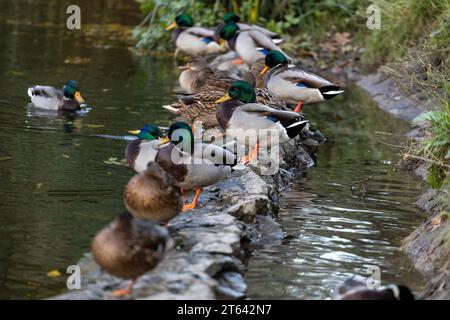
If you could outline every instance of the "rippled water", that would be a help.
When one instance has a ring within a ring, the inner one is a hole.
[[[415,290],[419,290],[422,285],[421,278],[408,259],[398,250],[402,239],[423,221],[424,215],[413,203],[420,192],[420,182],[407,172],[399,170],[395,165],[399,158],[399,149],[385,144],[398,145],[404,140],[403,134],[408,130],[408,125],[381,111],[356,87],[349,87],[344,95],[324,105],[305,107],[305,112],[312,121],[328,138],[328,142],[320,148],[318,155],[318,166],[310,170],[306,176],[300,175],[291,189],[283,194],[281,211],[277,221],[281,224],[286,237],[277,244],[265,246],[255,251],[248,267],[247,278],[250,298],[303,299],[327,299],[333,287],[351,274],[368,275],[368,268],[380,267],[382,284],[394,283],[405,283]],[[351,186],[354,182],[368,179],[363,186],[357,185],[351,191]]]
[[[126,141],[102,138],[95,135],[124,136],[128,129],[139,129],[145,121],[167,125],[168,115],[160,106],[174,100],[170,90],[177,74],[171,60],[154,60],[134,57],[121,40],[102,35],[87,35],[65,29],[65,6],[59,1],[28,1],[2,0],[0,4],[0,93],[0,298],[42,298],[61,292],[65,286],[64,277],[54,279],[46,276],[47,271],[58,269],[63,274],[68,265],[75,264],[88,249],[92,235],[123,209],[121,190],[133,173],[125,167],[103,163],[110,158],[123,159]],[[26,107],[29,100],[26,90],[31,85],[39,84],[59,86],[69,79],[80,81],[82,94],[93,109],[87,114],[68,117],[49,112],[37,112]],[[141,18],[135,1],[77,1],[82,10],[82,23],[103,22],[100,30],[117,29],[116,23],[131,26],[138,24]],[[76,56],[91,59],[89,63],[80,65],[64,64],[65,60]]]
[[[83,31],[69,31],[65,29],[65,2],[54,0],[21,1],[2,0],[0,7],[0,115],[0,298],[43,298],[59,293],[65,289],[64,277],[54,279],[46,276],[47,271],[57,269],[63,273],[67,266],[75,263],[89,248],[89,242],[94,233],[123,209],[121,191],[133,172],[125,167],[104,163],[111,158],[122,159],[126,142],[120,139],[130,129],[137,129],[146,121],[167,126],[168,114],[159,107],[174,100],[171,88],[177,76],[172,60],[155,59],[135,57],[126,46],[122,33],[142,20],[135,0],[76,1],[82,10]],[[404,172],[399,172],[387,161],[395,162],[398,151],[375,141],[400,137],[375,133],[383,130],[397,135],[405,131],[406,125],[380,112],[357,90],[349,89],[346,95],[326,105],[304,108],[313,123],[327,135],[329,142],[320,149],[318,167],[311,170],[306,178],[300,178],[283,199],[283,210],[278,218],[287,236],[281,243],[258,250],[248,266],[249,296],[253,298],[326,298],[330,288],[345,275],[359,271],[368,263],[382,266],[383,280],[390,281],[397,277],[418,287],[417,276],[406,259],[396,249],[401,241],[423,217],[412,204],[419,191],[418,182]],[[26,89],[33,84],[62,85],[70,78],[80,81],[83,96],[93,108],[89,113],[75,116],[65,116],[28,109]],[[365,197],[352,196],[349,185],[354,181],[372,175],[378,175],[367,183]],[[65,64],[64,60],[78,57],[90,59],[87,64]]]

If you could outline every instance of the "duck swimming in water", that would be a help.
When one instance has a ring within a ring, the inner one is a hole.
[[[37,85],[28,89],[28,94],[31,99],[31,103],[36,107],[42,109],[58,111],[67,111],[71,112],[79,110],[83,107],[86,107],[85,102],[80,93],[80,88],[78,83],[73,80],[69,80],[63,88],[57,88],[49,86],[45,86]]]

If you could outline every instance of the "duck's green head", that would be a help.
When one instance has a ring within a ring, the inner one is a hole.
[[[285,55],[281,52],[277,50],[272,50],[266,55],[265,60],[265,66],[263,70],[261,71],[260,75],[264,74],[265,73],[271,68],[275,67],[281,64],[288,64],[289,62]]]
[[[171,142],[178,144],[182,142],[183,150],[188,150],[189,147],[193,152],[194,138],[192,128],[188,124],[184,122],[174,122],[170,127],[167,135],[161,142],[161,144],[165,144]]]
[[[256,94],[254,89],[248,82],[244,81],[236,81],[231,84],[226,95],[216,101],[218,103],[224,102],[231,99],[235,99],[241,102],[246,103],[256,103]]]
[[[228,13],[227,13],[223,16],[223,20],[225,24],[232,22],[234,22],[236,23],[240,21],[240,17],[237,15],[231,12]]]
[[[194,24],[193,18],[191,16],[184,12],[181,13],[176,16],[176,17],[174,22],[166,28],[166,30],[170,30],[175,28],[178,27],[183,27],[188,28],[193,26]]]
[[[76,99],[80,104],[85,102],[80,93],[80,88],[79,84],[75,81],[73,80],[69,80],[66,84],[63,89],[64,96],[69,99]]]
[[[233,38],[239,30],[239,29],[238,25],[234,22],[229,22],[223,26],[220,32],[220,38],[225,40],[229,40]]]
[[[152,124],[146,124],[144,127],[139,130],[129,131],[129,133],[137,135],[138,139],[143,140],[153,140],[158,139],[163,137],[163,133],[161,129],[159,127]]]

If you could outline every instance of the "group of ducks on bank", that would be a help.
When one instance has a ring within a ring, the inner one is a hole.
[[[179,83],[185,94],[175,103],[163,107],[181,118],[170,126],[166,134],[160,127],[150,124],[130,133],[137,135],[137,139],[130,142],[125,149],[126,161],[137,174],[131,178],[124,190],[123,197],[126,210],[110,224],[97,233],[92,242],[91,251],[94,259],[104,270],[115,276],[132,280],[127,288],[114,291],[112,295],[121,296],[129,294],[136,279],[159,264],[170,245],[170,237],[166,227],[170,220],[183,211],[194,209],[197,205],[202,188],[225,179],[240,165],[246,165],[257,160],[259,147],[269,149],[275,146],[262,142],[258,135],[260,129],[270,129],[278,131],[280,144],[296,137],[309,125],[300,112],[304,104],[326,101],[343,92],[339,86],[314,74],[307,72],[292,64],[293,60],[278,45],[283,41],[280,36],[262,27],[240,22],[238,16],[232,13],[226,14],[215,30],[196,26],[188,13],[180,13],[167,29],[173,29],[172,40],[179,51],[191,56],[192,60],[181,68]],[[38,108],[73,112],[87,106],[81,95],[79,85],[71,79],[62,89],[44,86],[35,86],[27,90],[32,102]],[[240,158],[225,145],[204,142],[194,138],[198,121],[204,129],[219,128],[224,136],[236,129],[254,133],[252,138],[232,134],[232,139],[249,150],[248,154]],[[186,204],[186,197],[189,190],[196,190],[192,203]],[[378,293],[386,295],[384,291],[371,290],[375,298]],[[174,155],[179,155],[183,160],[179,162],[174,160]],[[217,56],[208,62],[210,56]]]

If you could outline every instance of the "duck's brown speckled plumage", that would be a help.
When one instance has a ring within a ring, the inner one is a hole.
[[[164,223],[176,216],[180,212],[182,207],[181,192],[179,188],[175,186],[175,180],[170,174],[163,170],[159,164],[155,162],[150,162],[146,170],[135,176],[131,179],[125,188],[123,197],[125,205],[128,211],[138,218],[150,220],[157,222]]]
[[[161,227],[150,221],[141,220],[134,218],[127,211],[115,219],[111,224],[100,230],[94,238],[91,245],[91,250],[93,258],[100,266],[104,270],[112,275],[126,279],[135,279],[156,266],[163,258],[169,238],[169,234],[165,228]]]
[[[219,124],[216,115],[217,105],[215,102],[225,94],[221,91],[210,91],[208,92],[203,92],[189,96],[183,97],[176,103],[164,107],[173,113],[178,114],[184,120],[192,124],[196,121],[201,121],[203,128],[207,129],[217,127]],[[264,105],[269,105],[276,109],[288,109],[285,103],[274,95],[268,90],[264,88],[255,88],[257,102]]]

